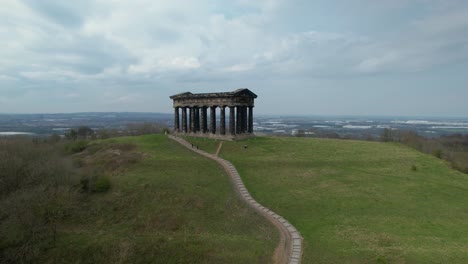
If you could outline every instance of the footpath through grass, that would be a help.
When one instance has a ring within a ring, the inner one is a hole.
[[[83,200],[77,207],[74,214],[59,229],[57,247],[49,252],[43,262],[72,263],[269,263],[278,239],[277,230],[239,200],[233,190],[226,174],[215,162],[197,155],[162,135],[109,139],[89,148],[99,154],[99,145],[120,144],[137,144],[136,150],[143,155],[142,159],[111,176],[111,187],[108,192],[97,194]],[[121,155],[110,149],[106,153]],[[93,160],[100,157],[89,153]]]
[[[220,155],[235,164],[253,197],[261,203],[282,215],[297,227],[305,239],[304,263],[468,263],[468,176],[453,170],[443,161],[397,144],[387,143],[319,139],[259,137],[239,142],[225,142]]]
[[[184,136],[183,138],[194,145],[194,147],[198,147],[203,150],[209,153],[215,154],[219,146],[220,142],[225,142],[219,140],[206,138],[200,137],[194,137]]]

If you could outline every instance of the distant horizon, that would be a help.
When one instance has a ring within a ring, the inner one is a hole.
[[[437,118],[454,119],[467,119],[468,121],[468,116],[445,116],[431,115],[433,116],[425,115],[427,116],[421,115],[360,115],[338,114],[287,114],[255,113],[254,117],[294,117],[319,117],[342,118],[364,117],[369,118],[406,118],[406,119],[410,118],[421,119],[426,118],[433,119]],[[0,115],[42,115],[77,114],[94,114],[92,113],[101,114],[112,113],[116,114],[120,113],[151,114],[173,115],[173,112],[157,112],[135,111],[85,111],[83,112],[80,111],[76,112],[27,112],[21,113],[0,112]]]

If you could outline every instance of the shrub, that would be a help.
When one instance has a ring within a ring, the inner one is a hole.
[[[70,129],[69,131],[65,132],[65,134],[64,135],[67,140],[76,140],[78,137],[77,131],[74,129]]]
[[[48,142],[55,143],[59,142],[61,141],[61,137],[57,134],[52,134],[50,137],[49,135]]]
[[[441,159],[442,157],[442,150],[438,149],[437,149],[433,151],[433,155],[438,158]]]
[[[50,248],[55,246],[58,222],[72,210],[73,201],[76,197],[74,189],[78,181],[68,159],[60,155],[60,150],[56,144],[46,144],[41,142],[24,139],[0,139],[0,255],[0,263],[37,263],[41,253]]]
[[[74,141],[69,143],[65,145],[65,150],[70,153],[73,154],[81,152],[87,148],[88,143],[89,142],[84,140],[80,140],[78,141]]]
[[[87,192],[90,191],[90,178],[88,177],[83,177],[82,179],[81,177],[80,184],[81,189],[83,192]]]
[[[454,169],[466,174],[468,174],[468,168],[465,164],[465,167],[464,165],[454,161],[451,161],[451,167]]]
[[[417,166],[413,165],[411,167],[412,172],[413,171],[417,171],[418,170]]]
[[[77,158],[73,158],[71,164],[72,162],[72,165],[76,168],[80,168],[85,166],[85,161],[83,159]]]
[[[111,186],[111,182],[108,176],[98,176],[95,182],[95,186],[94,191],[100,193],[105,192],[109,190]]]
[[[107,176],[96,176],[92,175],[94,176],[84,176],[80,181],[81,190],[84,192],[101,193],[105,192],[109,190],[111,186],[111,182],[109,177]]]
[[[84,139],[91,138],[92,138],[95,133],[92,129],[86,126],[80,126],[77,130],[77,134],[78,138]]]
[[[393,133],[391,129],[387,128],[385,128],[382,132],[380,136],[380,140],[383,142],[389,142],[393,141]]]

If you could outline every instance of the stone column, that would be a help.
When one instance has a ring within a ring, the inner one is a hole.
[[[225,107],[227,106],[221,106],[220,109],[220,133],[221,135],[225,135],[226,134],[225,121]]]
[[[190,122],[189,132],[194,133],[195,123],[195,112],[193,107],[191,107],[189,108],[190,116],[190,120],[189,124]]]
[[[208,129],[207,120],[207,107],[203,106],[201,109],[201,129],[202,133],[206,133]]]
[[[179,132],[180,128],[179,123],[179,107],[174,107],[174,132]]]
[[[195,113],[195,119],[194,132],[198,132],[200,129],[200,116],[199,109],[198,107],[194,107]]]
[[[253,106],[250,106],[248,107],[249,111],[249,118],[248,129],[248,133],[253,133]]]
[[[248,118],[247,108],[245,105],[243,108],[243,113],[242,111],[243,117],[243,126],[242,124],[243,129],[243,133],[247,133],[248,129],[248,121],[247,116]]]
[[[245,124],[244,120],[245,122],[244,117],[245,119],[244,112],[244,106],[239,107],[240,111],[239,110],[240,114],[240,133],[244,133],[245,131],[244,122]]]
[[[230,106],[229,108],[230,110],[230,116],[229,127],[229,131],[231,135],[235,135],[236,131],[235,124],[235,108],[234,106]]]
[[[210,131],[212,134],[216,134],[216,106],[211,106],[210,110]]]
[[[236,126],[237,126],[236,130],[236,134],[242,134],[242,107],[240,106],[238,106],[236,110]]]
[[[191,131],[192,124],[191,119],[192,112],[191,111],[191,107],[187,107],[188,111],[188,116],[187,118],[188,122],[187,120],[188,124],[187,129],[188,131],[186,132],[190,133]]]
[[[240,106],[238,108],[238,123],[239,129],[238,127],[239,133],[240,134],[244,133],[243,132],[243,108],[244,107]]]
[[[184,133],[187,133],[187,114],[186,107],[182,107],[182,129]]]

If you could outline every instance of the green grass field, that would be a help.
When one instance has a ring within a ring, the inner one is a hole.
[[[286,218],[298,228],[305,240],[304,263],[468,263],[468,176],[453,170],[443,161],[397,144],[387,143],[319,139],[259,137],[238,142],[225,142],[220,155],[235,164],[253,197]],[[202,147],[212,151],[218,143],[213,141],[197,139],[189,139]]]
[[[109,191],[85,197],[76,207],[73,213],[59,227],[57,247],[47,252],[42,262],[69,263],[269,263],[278,242],[278,235],[276,229],[239,200],[234,192],[227,176],[217,164],[190,151],[162,135],[110,139],[91,146],[84,158],[94,163],[108,166],[108,157],[101,153],[112,153],[112,145],[128,146],[128,144],[137,144],[136,151],[143,156],[139,161],[133,161],[114,172],[109,174],[111,185]]]
[[[221,142],[225,142],[223,141],[205,138],[195,137],[189,137],[185,136],[181,138],[183,138],[194,145],[195,146],[197,146],[207,152],[212,153],[216,153],[217,150],[220,143]]]

